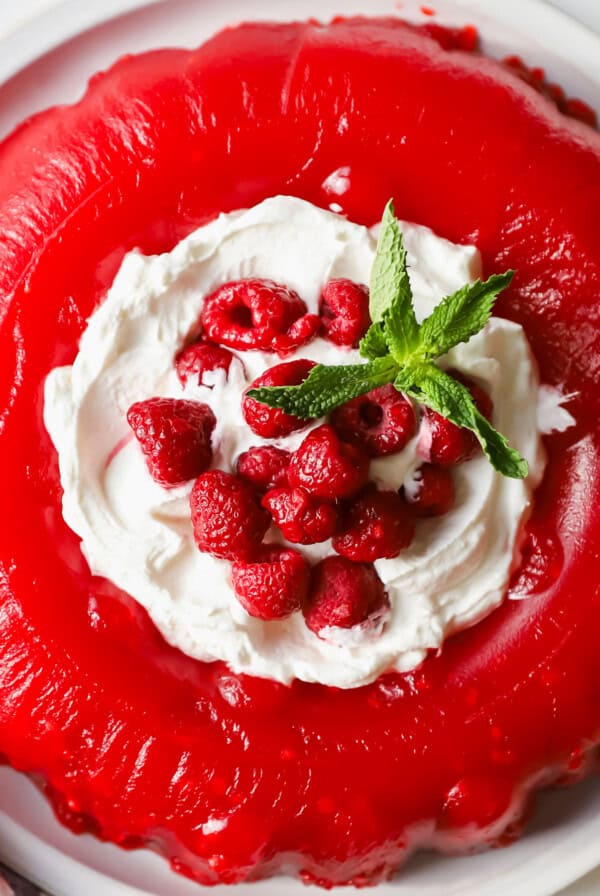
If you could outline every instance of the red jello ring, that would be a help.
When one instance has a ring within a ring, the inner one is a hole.
[[[551,103],[501,65],[437,46],[437,42],[396,21],[353,20],[331,25],[248,25],[225,31],[196,52],[165,50],[125,59],[94,80],[81,103],[48,111],[23,124],[0,148],[0,461],[3,519],[0,540],[0,752],[18,768],[39,777],[64,823],[128,846],[152,844],[180,871],[205,883],[253,878],[284,866],[323,883],[378,881],[396,868],[413,846],[433,844],[439,832],[463,842],[499,833],[512,803],[544,768],[568,767],[569,755],[600,741],[600,584],[600,323],[600,136],[562,116]],[[516,586],[530,597],[506,603],[485,621],[450,640],[441,653],[408,675],[387,675],[369,687],[344,691],[296,682],[290,687],[235,675],[220,664],[202,665],[167,647],[136,603],[89,573],[75,537],[62,521],[56,457],[42,424],[42,385],[50,368],[73,360],[85,319],[102,298],[126,250],[163,251],[217,212],[250,205],[276,193],[291,193],[327,206],[324,180],[342,167],[349,169],[349,194],[335,197],[359,222],[375,223],[390,195],[401,218],[425,223],[451,240],[478,244],[487,273],[512,267],[518,272],[497,311],[525,325],[545,382],[579,393],[570,405],[577,427],[548,438],[549,467],[535,503]]]

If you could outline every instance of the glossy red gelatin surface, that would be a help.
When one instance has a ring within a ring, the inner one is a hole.
[[[148,844],[166,854],[175,869],[204,883],[257,878],[286,865],[308,881],[370,883],[389,875],[416,845],[467,844],[499,835],[524,784],[546,767],[568,767],[600,739],[600,431],[600,220],[600,137],[583,125],[569,121],[545,98],[497,63],[441,48],[434,40],[397,21],[352,20],[331,25],[248,25],[225,31],[196,52],[165,50],[126,59],[93,81],[82,103],[45,112],[25,124],[0,147],[0,474],[3,489],[0,549],[0,753],[18,768],[39,776],[64,823],[130,847]],[[529,599],[510,602],[408,675],[387,675],[371,686],[346,692],[297,682],[290,687],[232,674],[222,664],[202,665],[167,647],[135,602],[89,574],[75,537],[62,522],[57,461],[42,423],[42,386],[50,368],[73,360],[84,321],[105,293],[126,250],[163,251],[217,212],[250,205],[281,191],[327,206],[333,200],[356,221],[373,224],[392,195],[399,217],[427,224],[451,240],[478,244],[487,273],[512,266],[518,273],[498,312],[525,325],[545,381],[578,393],[571,405],[578,426],[546,440],[550,460],[511,589]],[[339,168],[348,168],[347,190],[330,196],[323,183]]]

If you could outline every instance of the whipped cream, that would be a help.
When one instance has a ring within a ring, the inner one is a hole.
[[[167,254],[147,258],[134,251],[125,258],[105,301],[89,319],[74,366],[55,369],[46,380],[44,420],[59,454],[64,520],[82,538],[82,549],[93,573],[106,577],[142,604],[168,642],[201,661],[224,660],[236,671],[288,682],[294,678],[346,688],[364,685],[388,669],[408,670],[441,645],[449,634],[477,622],[501,603],[511,570],[518,558],[519,534],[545,463],[540,433],[549,427],[569,425],[568,413],[546,388],[540,395],[536,366],[521,326],[494,317],[481,333],[451,351],[442,362],[478,379],[495,401],[494,423],[530,463],[530,475],[525,481],[504,478],[481,456],[455,468],[456,504],[446,516],[419,522],[414,543],[397,558],[376,561],[375,567],[389,594],[391,611],[381,624],[347,632],[333,629],[321,640],[306,627],[300,613],[282,621],[266,622],[250,617],[235,598],[231,583],[231,563],[200,553],[194,545],[188,500],[192,484],[167,491],[152,480],[125,417],[131,403],[157,395],[206,401],[218,417],[213,439],[215,467],[232,470],[240,453],[263,442],[243,423],[241,393],[254,378],[281,359],[256,350],[235,358],[228,376],[218,370],[206,386],[180,385],[172,359],[196,323],[204,297],[225,281],[246,277],[267,277],[296,289],[312,312],[317,312],[320,290],[331,276],[368,283],[376,246],[374,232],[296,198],[274,197],[248,210],[223,215],[193,233]],[[426,317],[441,298],[479,275],[481,262],[475,247],[454,245],[421,226],[402,223],[417,317]],[[415,437],[401,453],[373,461],[370,473],[381,487],[411,487],[418,462]],[[319,338],[293,355],[328,364],[358,362],[358,355]],[[299,548],[313,562],[332,552],[331,542]],[[276,443],[291,450],[301,442],[310,426]]]

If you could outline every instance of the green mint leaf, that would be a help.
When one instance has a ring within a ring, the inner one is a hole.
[[[418,344],[419,334],[418,324],[414,329],[412,322],[414,315],[412,308],[412,298],[410,307],[412,314],[407,317],[405,311],[401,306],[403,299],[398,298],[393,301],[391,306],[383,312],[383,334],[390,354],[399,365],[409,362],[414,354]]]
[[[394,385],[397,390],[412,395],[413,390],[418,390],[418,384],[424,375],[424,371],[431,365],[417,361],[412,361],[401,367],[398,372],[394,380]]]
[[[248,396],[270,407],[277,408],[302,419],[313,419],[323,416],[338,406],[377,387],[393,381],[398,371],[398,367],[389,356],[361,364],[334,366],[316,365],[310,372],[307,378],[298,386],[262,387],[248,390]]]
[[[388,345],[399,364],[417,347],[419,330],[412,302],[412,292],[406,264],[406,253],[401,232],[395,215],[392,199],[385,208],[370,280],[370,303],[369,307],[371,318],[374,323],[384,322],[384,331]],[[392,330],[388,331],[389,322],[393,320]]]
[[[528,463],[516,450],[510,447],[505,437],[494,428],[485,417],[477,411],[475,416],[476,420],[476,434],[485,453],[493,467],[505,476],[510,478],[523,479],[527,477],[529,470]]]
[[[359,352],[362,357],[371,360],[389,355],[389,350],[383,332],[382,327],[380,323],[373,323],[367,332],[360,342],[359,347]]]
[[[528,464],[479,412],[468,389],[431,362],[458,344],[467,341],[484,327],[489,319],[497,296],[512,281],[512,270],[465,286],[443,300],[420,327],[416,319],[402,235],[390,200],[385,209],[371,275],[369,306],[372,324],[360,343],[358,350],[367,363],[335,366],[316,365],[301,385],[250,389],[248,395],[259,402],[303,419],[313,419],[323,416],[342,404],[391,381],[396,388],[459,426],[468,428],[475,434],[493,467],[505,476],[522,479],[528,475]]]
[[[437,305],[431,314],[421,325],[419,335],[419,348],[425,359],[432,359],[444,354],[459,343],[466,342],[484,327],[489,319],[495,302],[500,292],[508,286],[515,273],[509,270],[502,274],[492,276],[485,281],[478,280],[472,284],[467,284]]]
[[[474,428],[474,418],[476,407],[469,390],[431,362],[410,368],[406,372],[406,382],[402,389],[422,403],[457,425],[461,427]],[[401,377],[397,377],[395,382],[399,381]]]
[[[396,377],[395,384],[400,384],[409,395],[459,426],[468,428],[476,435],[485,453],[493,467],[503,475],[512,478],[525,478],[528,474],[528,463],[518,452],[510,447],[507,441],[478,410],[468,389],[432,363],[413,368],[412,381],[408,371],[402,385],[402,374]]]

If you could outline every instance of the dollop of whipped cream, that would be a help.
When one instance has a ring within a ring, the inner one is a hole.
[[[503,478],[482,455],[455,468],[456,504],[445,516],[419,522],[413,544],[396,558],[376,561],[375,567],[389,594],[391,609],[387,618],[362,630],[324,632],[327,641],[309,631],[300,612],[283,621],[263,621],[250,617],[236,600],[231,583],[231,564],[198,551],[193,540],[188,499],[192,484],[167,491],[152,480],[125,419],[131,403],[155,396],[187,398],[209,403],[218,418],[213,440],[215,467],[233,471],[238,454],[263,441],[246,426],[241,413],[241,394],[252,380],[281,358],[253,350],[235,358],[228,376],[218,370],[206,386],[180,385],[172,361],[196,324],[204,297],[224,282],[247,277],[266,277],[294,288],[316,314],[321,290],[328,278],[343,277],[368,284],[376,247],[374,232],[296,198],[278,196],[245,211],[224,214],[184,239],[169,253],[147,258],[135,251],[127,255],[104,302],[89,319],[74,365],[52,370],[45,387],[45,423],[59,454],[64,520],[82,538],[82,549],[92,572],[108,578],[142,604],[167,641],[200,661],[224,660],[235,671],[287,682],[294,678],[345,688],[362,686],[389,669],[407,671],[440,646],[448,635],[476,622],[500,604],[519,551],[519,535],[545,464],[540,432],[557,424],[568,425],[568,413],[546,388],[540,395],[537,369],[521,326],[494,317],[480,334],[452,350],[442,363],[479,380],[495,401],[494,424],[530,463],[527,481]],[[480,275],[480,259],[475,247],[454,245],[422,226],[402,224],[417,317],[425,318],[441,298]],[[411,489],[419,462],[415,437],[401,453],[372,461],[371,474],[380,487]],[[305,357],[324,364],[358,362],[359,354],[318,338],[288,358]],[[330,541],[300,549],[313,562],[333,552]],[[316,423],[276,443],[293,451]]]

